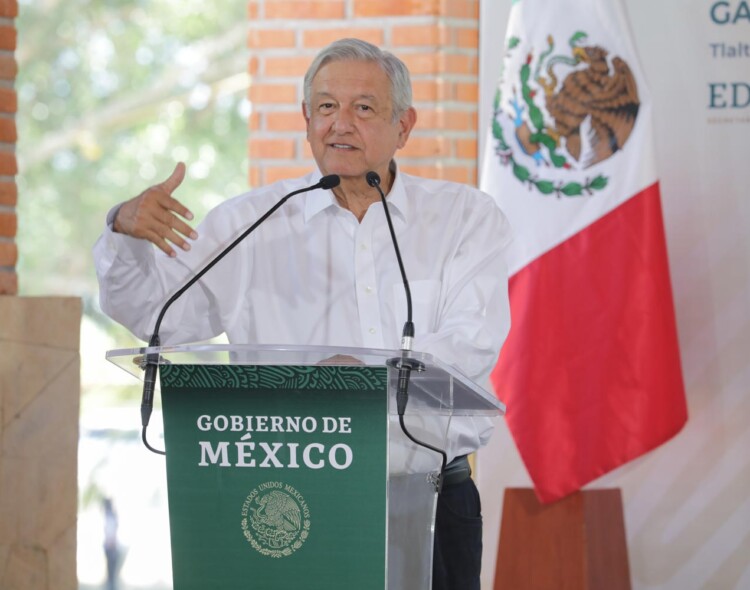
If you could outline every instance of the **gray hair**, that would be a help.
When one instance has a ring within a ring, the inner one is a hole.
[[[391,83],[391,96],[393,108],[393,122],[397,121],[404,112],[411,107],[412,99],[412,90],[409,72],[405,64],[393,54],[367,42],[352,38],[346,38],[335,41],[321,51],[316,57],[306,72],[303,85],[304,101],[309,113],[311,109],[311,92],[313,79],[320,69],[330,62],[347,60],[373,62],[380,66],[387,76]]]

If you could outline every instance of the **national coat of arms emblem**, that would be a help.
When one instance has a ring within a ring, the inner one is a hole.
[[[640,105],[635,78],[627,62],[597,45],[586,45],[587,35],[577,31],[568,41],[569,52],[556,52],[554,37],[548,36],[546,47],[536,57],[532,48],[525,56],[516,54],[525,47],[519,37],[509,38],[493,107],[492,134],[495,140],[495,151],[502,165],[511,167],[514,176],[543,195],[574,197],[593,194],[607,186],[608,178],[603,173],[594,174],[596,165],[608,159],[623,148],[635,125]]]

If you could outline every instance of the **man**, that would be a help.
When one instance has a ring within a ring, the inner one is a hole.
[[[377,172],[387,199],[412,292],[415,328],[414,351],[428,352],[481,383],[493,367],[509,326],[507,273],[502,253],[510,238],[506,220],[489,196],[461,184],[416,178],[399,171],[393,157],[406,143],[418,117],[411,103],[411,85],[407,67],[394,56],[362,41],[346,38],[325,48],[314,60],[305,77],[302,110],[311,149],[318,168],[305,178],[279,182],[227,201],[209,214],[196,233],[187,222],[193,215],[171,195],[184,179],[185,167],[181,163],[167,180],[110,212],[109,226],[95,247],[103,310],[143,339],[149,339],[159,309],[173,291],[288,192],[316,183],[322,175],[339,174],[342,183],[331,192],[320,189],[293,197],[169,309],[160,332],[164,344],[205,340],[224,332],[233,343],[317,345],[397,349],[406,313],[403,285],[379,195],[365,180],[366,172]],[[438,499],[433,588],[478,589],[481,554],[481,513],[478,494],[471,478],[451,478]],[[450,427],[449,472],[460,473],[466,455],[488,441],[492,424],[457,420]]]

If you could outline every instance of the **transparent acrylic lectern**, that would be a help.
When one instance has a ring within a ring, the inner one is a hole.
[[[431,586],[433,534],[440,454],[409,441],[399,426],[395,400],[396,370],[390,366],[402,356],[400,351],[323,347],[224,345],[189,345],[108,351],[106,358],[141,379],[145,355],[158,354],[166,455],[174,590],[259,588],[288,589],[352,589],[429,590]],[[454,369],[425,353],[409,354],[424,369],[412,371],[404,422],[415,439],[446,450],[450,429],[459,421],[500,416],[505,408],[499,400]]]

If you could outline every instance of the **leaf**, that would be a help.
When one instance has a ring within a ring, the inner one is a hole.
[[[608,182],[608,178],[599,175],[590,182],[589,188],[593,190],[602,190],[607,186]]]
[[[513,173],[517,178],[523,182],[527,181],[530,177],[530,173],[528,169],[524,167],[514,163],[513,166]]]
[[[513,49],[519,45],[520,41],[519,37],[514,36],[509,39],[507,49],[509,50]]]
[[[567,196],[578,196],[582,195],[583,191],[583,187],[580,183],[572,182],[565,185],[560,189],[562,193]]]
[[[504,132],[502,127],[496,119],[493,119],[492,124],[492,131],[493,137],[499,141],[503,149],[507,149],[507,145],[504,139]]]
[[[555,191],[554,184],[550,181],[543,180],[536,182],[536,186],[539,191],[543,194],[550,194]]]
[[[579,41],[585,41],[587,38],[587,34],[581,31],[577,31],[569,40],[569,45],[572,47],[576,47]]]

